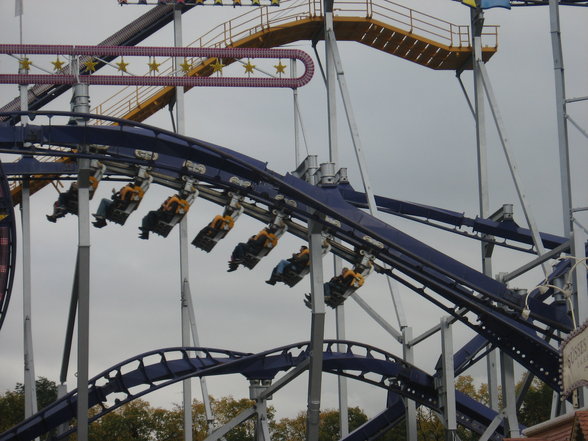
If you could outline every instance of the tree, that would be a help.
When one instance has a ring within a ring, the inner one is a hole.
[[[140,400],[134,400],[107,414],[90,425],[89,434],[89,441],[101,441],[107,439],[111,441],[125,441],[129,440],[138,441],[151,441],[154,430],[153,410],[146,401]]]
[[[0,433],[5,431],[16,425],[25,419],[24,400],[25,393],[23,384],[17,383],[13,391],[7,391],[2,395],[0,395]],[[36,381],[36,391],[38,408],[41,409],[54,402],[57,397],[57,386],[55,382],[51,381],[44,377],[40,377]]]
[[[275,424],[272,436],[273,441],[302,441],[306,440],[306,412],[301,412],[294,418],[284,418]],[[340,439],[339,410],[326,410],[320,413],[319,428],[319,441],[334,441]],[[367,417],[363,411],[358,407],[348,408],[349,431],[353,431],[367,421]]]
[[[519,414],[519,422],[528,427],[539,423],[545,421],[550,418],[552,397],[553,393],[552,389],[543,382],[536,378],[535,377],[524,398]],[[522,387],[523,379],[517,385],[517,391]]]

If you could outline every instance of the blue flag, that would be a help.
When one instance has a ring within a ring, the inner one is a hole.
[[[481,0],[481,9],[488,9],[498,7],[509,9],[511,9],[510,0]],[[476,7],[476,4],[475,0],[461,0],[462,3],[467,5],[471,7]]]

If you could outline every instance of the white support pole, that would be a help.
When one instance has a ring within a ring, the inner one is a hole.
[[[318,441],[322,376],[323,347],[324,337],[325,313],[322,254],[322,244],[321,225],[310,220],[309,228],[311,296],[312,317],[311,328],[310,359],[308,395],[306,441]]]
[[[339,437],[342,438],[349,434],[349,430],[348,423],[349,419],[348,412],[348,397],[347,378],[340,375],[337,377],[338,381],[338,387],[340,430]],[[336,338],[339,340],[346,340],[345,311],[344,304],[340,304],[335,310],[336,316]],[[338,345],[339,352],[344,350],[343,345]],[[335,273],[340,274],[340,269],[337,269],[337,263]],[[340,259],[337,259],[339,264],[341,263]]]
[[[405,398],[404,403],[405,401],[406,431],[406,437],[407,441],[417,441],[417,420],[416,405],[415,401]],[[403,347],[403,357],[405,361],[411,364],[414,364],[414,349],[410,342],[412,341],[413,337],[412,327],[404,327],[402,331]]]
[[[339,156],[337,126],[337,115],[336,111],[337,105],[336,82],[337,78],[336,65],[333,52],[331,47],[332,43],[328,38],[325,38],[326,79],[327,93],[328,125],[329,153],[330,162],[335,163],[335,168],[339,167]],[[348,422],[348,404],[347,379],[342,376],[338,376],[339,421],[340,425],[340,438],[349,433]],[[345,339],[345,308],[343,303],[336,308],[336,333],[337,339],[341,340]],[[333,21],[332,0],[325,0],[324,5],[324,31],[325,35],[329,35],[334,29]],[[334,256],[334,270],[335,274],[339,274],[342,268],[341,258]]]
[[[188,217],[186,214],[179,224],[180,271],[181,289],[181,326],[182,346],[186,347],[191,345],[190,335],[191,331],[191,316],[193,316],[193,311],[191,311],[191,301],[188,299],[189,295],[189,270],[188,247]],[[192,418],[192,383],[190,378],[183,381],[183,409],[184,441],[192,441],[193,437],[192,432],[193,423]],[[185,119],[184,88],[180,86],[175,88],[176,96],[175,110],[176,132],[181,135],[185,135]],[[182,34],[182,4],[177,4],[174,10],[174,47],[183,47]],[[174,58],[174,69],[179,75],[179,66],[182,61],[180,58]]]
[[[23,177],[22,184],[22,196],[20,208],[21,210],[23,270],[23,301],[24,371],[25,413],[25,417],[27,418],[37,413],[36,379],[35,374],[34,355],[32,331],[32,315],[31,250],[30,215],[30,182],[28,177]],[[28,111],[28,85],[23,84],[19,86],[21,111]],[[26,127],[29,118],[25,115],[21,115],[21,125]],[[19,68],[19,74],[26,73],[26,70]],[[22,31],[22,13],[21,15],[21,33]]]
[[[32,331],[32,295],[31,272],[31,245],[30,222],[30,192],[29,179],[25,177],[22,182],[22,197],[20,206],[21,210],[23,269],[23,314],[24,336],[24,365],[25,419],[37,413],[36,383]]]
[[[479,7],[471,9],[471,25],[473,41],[474,61],[473,68],[474,82],[474,112],[476,134],[479,204],[479,210],[481,218],[487,218],[491,215],[489,207],[487,149],[485,114],[485,103],[482,79],[478,62],[483,64],[482,53],[482,32],[484,19],[483,10]],[[487,379],[490,407],[498,411],[498,383],[496,362],[497,358],[496,351],[490,351],[486,357]],[[482,270],[485,275],[492,277],[492,264],[491,255],[487,254],[488,244],[481,242],[481,250]]]
[[[442,381],[440,389],[440,397],[443,404],[442,408],[443,412],[444,424],[446,428],[446,437],[447,441],[452,441],[456,439],[457,431],[457,422],[454,375],[453,350],[453,343],[451,323],[452,318],[446,316],[441,318],[441,322],[442,363]]]
[[[567,120],[565,81],[559,10],[559,2],[555,0],[549,0],[550,28],[555,78],[556,106],[556,115],[557,119],[562,199],[564,235],[572,240],[571,255],[577,259],[585,258],[585,244],[579,238],[583,236],[574,230],[573,205],[570,160]],[[575,266],[576,270],[572,277],[574,297],[573,308],[579,324],[583,323],[587,316],[586,308],[588,307],[588,288],[586,280],[586,267],[582,264]],[[585,387],[577,390],[579,407],[585,406],[588,399],[588,391]],[[572,121],[575,126],[585,135],[584,131]]]
[[[545,250],[527,198],[520,181],[518,167],[514,157],[511,152],[509,142],[502,119],[484,63],[481,61],[476,62],[479,68],[482,81],[498,133],[513,180],[528,226],[531,231],[533,240],[538,256],[545,254]],[[542,262],[543,271],[546,277],[551,271],[547,262]]]
[[[503,406],[503,411],[506,417],[508,428],[506,435],[512,438],[516,438],[520,436],[520,433],[516,411],[515,375],[514,370],[514,362],[512,358],[503,352],[501,352],[500,357]]]
[[[300,118],[298,110],[298,88],[293,88],[293,98],[294,130],[294,144],[295,160],[294,169],[296,169],[303,159],[301,156],[300,147],[300,133],[299,129],[300,125]],[[291,77],[296,79],[297,73],[297,67],[296,60],[293,58],[290,62],[291,68]]]
[[[366,163],[359,135],[359,131],[356,122],[341,61],[336,40],[332,28],[325,36],[334,61],[341,95],[354,148],[366,194],[371,214],[375,216],[377,208],[367,169]]]
[[[194,309],[189,282],[190,281],[185,280],[182,294],[188,310],[193,346],[200,347],[199,335],[198,334]],[[215,420],[211,405],[207,387],[206,379],[203,376],[200,380],[204,409],[208,424],[208,433],[212,433],[214,429]]]
[[[359,295],[357,292],[353,292],[350,297],[377,323],[387,332],[395,339],[399,342],[403,342],[403,334],[397,330],[391,325],[376,311],[364,300]]]
[[[377,207],[373,190],[371,184],[360,138],[345,77],[332,23],[332,14],[327,18],[327,11],[325,8],[325,38],[327,53],[327,83],[329,86],[329,72],[330,62],[332,61],[336,74],[350,132],[351,137],[367,199],[370,213],[372,216],[377,217]],[[406,325],[406,320],[400,299],[393,287],[393,282],[387,277],[387,281],[394,305],[399,323],[401,327]],[[331,152],[331,161],[333,162],[336,155]],[[341,421],[341,427],[348,423]],[[331,25],[326,25],[328,21]],[[340,408],[341,415],[343,413]]]
[[[78,302],[77,381],[78,396],[77,407],[77,441],[88,441],[88,410],[89,396],[88,392],[89,368],[89,341],[90,299],[90,208],[89,204],[90,162],[89,158],[79,158],[78,163],[78,267]],[[72,101],[72,111],[82,113],[90,113],[89,94],[88,84],[75,84]],[[84,125],[88,122],[83,118],[75,117],[71,121],[79,125]],[[88,145],[79,145],[80,153],[88,153]],[[73,69],[80,70],[77,58],[72,64]]]
[[[549,0],[550,25],[550,29],[554,70],[556,102],[556,110],[561,182],[563,218],[563,227],[565,237],[570,238],[573,230],[572,213],[572,191],[570,171],[570,164],[568,134],[566,119],[565,78],[559,14],[559,1],[555,0]]]

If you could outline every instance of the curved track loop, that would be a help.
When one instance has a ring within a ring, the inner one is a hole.
[[[240,374],[251,380],[273,380],[279,372],[286,372],[309,359],[309,343],[305,342],[290,345],[255,354],[204,348],[175,348],[156,350],[127,360],[101,373],[89,382],[89,406],[100,406],[99,411],[90,420],[95,420],[125,403],[158,389],[188,378],[221,375]],[[327,340],[324,345],[323,371],[348,377],[377,386],[411,399],[436,411],[440,410],[433,377],[393,355],[368,345],[346,341]],[[29,441],[62,424],[69,422],[76,414],[77,390],[74,390],[26,421],[0,435],[0,441]],[[459,423],[479,434],[483,433],[497,413],[459,392],[456,397]],[[501,440],[502,427],[490,439]],[[74,426],[56,438],[59,439],[74,431]],[[336,352],[340,344],[347,348],[344,352]],[[106,405],[107,400],[115,403],[110,406]]]
[[[2,167],[0,165],[0,329],[4,321],[9,303],[14,276],[14,271],[16,260],[16,224],[13,206],[10,195],[10,191],[8,183]]]
[[[510,355],[553,389],[558,391],[558,351],[544,340],[552,337],[552,329],[569,332],[571,324],[564,304],[545,304],[534,291],[529,297],[531,317],[544,327],[524,321],[520,315],[525,300],[496,280],[492,279],[358,209],[346,201],[336,186],[324,187],[313,186],[290,174],[281,175],[268,169],[265,163],[225,148],[142,124],[108,118],[118,126],[29,125],[25,127],[0,127],[0,145],[8,152],[23,154],[22,146],[26,141],[37,146],[53,146],[71,147],[80,144],[110,146],[91,155],[109,165],[133,163],[151,166],[161,182],[177,189],[182,176],[187,174],[218,189],[241,193],[256,203],[266,205],[269,210],[284,210],[292,219],[290,231],[306,237],[305,225],[311,219],[321,223],[326,231],[346,244],[349,250],[362,249],[371,252],[377,259],[377,270],[394,278],[449,313]],[[134,156],[136,146],[159,153],[156,161],[141,161]],[[53,151],[40,147],[33,154],[76,156],[76,152]],[[190,172],[184,166],[186,160],[204,166],[197,172]],[[477,316],[475,321],[459,313],[462,307]],[[354,253],[334,249],[348,260]],[[69,116],[69,112],[53,112],[49,115]],[[452,306],[440,301],[438,295],[451,302]]]

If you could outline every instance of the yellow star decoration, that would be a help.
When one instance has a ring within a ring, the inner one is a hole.
[[[65,63],[58,58],[60,57],[57,57],[56,61],[50,62],[52,63],[54,67],[54,71],[60,71]]]
[[[198,5],[202,5],[204,4],[204,0],[196,0],[196,4]]]
[[[222,74],[222,70],[224,66],[220,61],[219,59],[216,59],[216,62],[210,66],[213,68],[213,73],[216,72],[221,72]]]
[[[242,1],[240,0],[233,0],[233,6],[240,6],[242,5]]]
[[[260,0],[252,0],[252,5],[259,6],[260,4]]]
[[[84,67],[85,66],[87,72],[91,73],[96,71],[96,67],[98,63],[92,59],[91,59],[83,63]]]
[[[256,65],[251,64],[250,60],[248,60],[248,63],[244,65],[245,71],[245,73],[249,73],[249,74],[253,73],[254,69],[255,69]]]
[[[276,69],[276,73],[281,74],[285,73],[285,69],[287,66],[282,64],[281,61],[280,61],[278,65],[274,65],[274,66]]]
[[[26,70],[27,72],[32,64],[32,62],[27,57],[23,57],[25,58],[19,59],[19,65],[20,69]]]
[[[129,63],[125,63],[124,60],[125,59],[121,57],[121,61],[115,64],[118,66],[118,71],[125,72],[127,72],[127,67]]]
[[[180,64],[180,67],[183,69],[181,70],[185,73],[187,73],[191,70],[192,66],[192,63],[189,63],[187,59],[185,57],[184,62],[185,63]]]
[[[280,0],[271,0],[271,5],[274,6],[279,6],[280,4]]]
[[[223,5],[223,0],[214,0],[214,5]]]
[[[149,63],[148,64],[149,68],[149,72],[159,72],[159,67],[161,63],[157,63],[155,59],[153,59],[153,61]]]

